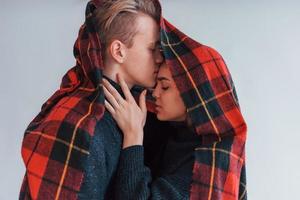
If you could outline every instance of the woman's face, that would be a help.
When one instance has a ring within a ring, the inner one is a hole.
[[[184,121],[186,118],[186,108],[178,90],[173,79],[170,71],[166,64],[167,63],[163,63],[160,68],[158,73],[156,86],[153,92],[153,97],[156,99],[155,104],[156,104],[157,118],[162,121]]]

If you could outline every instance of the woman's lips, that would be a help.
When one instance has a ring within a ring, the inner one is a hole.
[[[156,110],[161,108],[161,106],[157,105],[155,105],[155,108]]]

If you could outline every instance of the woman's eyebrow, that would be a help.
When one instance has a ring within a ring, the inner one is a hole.
[[[167,80],[165,81],[170,81],[168,78],[164,77],[157,77],[157,80],[160,81]]]

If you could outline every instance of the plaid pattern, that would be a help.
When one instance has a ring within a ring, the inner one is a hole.
[[[245,154],[245,146],[247,126],[242,116],[232,79],[227,67],[222,57],[217,51],[210,47],[200,44],[181,32],[166,20],[161,18],[161,42],[166,62],[169,67],[186,106],[188,115],[192,121],[197,133],[203,137],[203,145],[195,149],[195,161],[193,171],[193,178],[190,193],[190,199],[208,200],[215,199],[229,200],[246,199]]]
[[[101,55],[101,45],[95,29],[92,12],[101,4],[101,0],[92,0],[87,4],[86,13],[86,20],[79,30],[79,34],[74,46],[74,55],[76,59],[76,65],[66,73],[62,80],[61,87],[44,103],[40,112],[29,125],[25,132],[22,147],[22,155],[26,168],[26,173],[24,177],[19,199],[77,199],[77,194],[80,189],[84,174],[84,164],[89,154],[89,146],[95,130],[95,126],[104,113],[104,96],[102,88],[102,77],[103,61]],[[196,159],[193,171],[193,181],[191,187],[191,199],[246,199],[245,164],[245,154],[246,126],[240,111],[233,83],[227,68],[221,56],[213,49],[198,43],[182,33],[163,18],[161,18],[161,41],[167,63],[170,67],[177,85],[188,108],[188,113],[196,127],[197,132],[203,136],[205,143],[200,147],[196,149]],[[150,99],[147,103],[149,110],[153,110],[153,105]],[[157,6],[161,6],[156,0]]]
[[[92,14],[99,2],[89,2],[86,9],[86,20],[80,29],[78,38],[75,43],[74,48],[74,55],[76,59],[76,65],[66,73],[63,79],[59,90],[54,93],[43,105],[41,111],[33,120],[26,129],[22,146],[22,156],[26,167],[26,171],[21,190],[19,199],[76,199],[83,179],[84,162],[89,154],[89,145],[93,135],[97,122],[101,119],[104,112],[104,97],[101,85],[102,81],[102,71],[103,67],[101,55],[101,46],[96,32],[94,28]]]

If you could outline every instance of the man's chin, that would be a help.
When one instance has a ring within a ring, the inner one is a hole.
[[[155,81],[151,81],[147,82],[144,82],[140,84],[141,86],[146,88],[149,89],[154,88],[154,87],[156,83]]]

